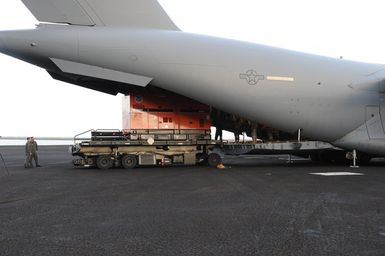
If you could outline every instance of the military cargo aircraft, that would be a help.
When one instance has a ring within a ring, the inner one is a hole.
[[[245,42],[183,32],[172,21],[156,0],[21,0],[40,23],[34,30],[0,31],[0,52],[43,68],[55,79],[111,94],[124,93],[135,87],[153,86],[185,96],[226,112],[290,133],[300,130],[303,136],[327,142],[347,150],[355,150],[367,155],[385,156],[385,65],[369,64],[318,56]]]

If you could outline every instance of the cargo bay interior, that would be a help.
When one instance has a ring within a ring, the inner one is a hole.
[[[244,133],[248,136],[252,138],[254,142],[261,141],[281,141],[294,140],[298,137],[296,133],[290,134],[274,129],[263,124],[256,124],[242,117],[227,113],[191,99],[153,86],[145,88],[136,88],[130,91],[128,95],[123,98],[123,128],[125,131],[146,130],[160,130],[164,129],[171,130],[210,130],[211,125],[220,130],[225,130],[234,133],[234,138],[227,138],[228,140],[238,142],[240,135]],[[219,139],[215,135],[212,139]]]

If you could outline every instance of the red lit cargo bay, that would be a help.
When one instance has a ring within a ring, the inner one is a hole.
[[[123,101],[123,109],[125,109],[123,116],[123,128],[126,130],[143,130],[141,129],[155,130],[170,129],[181,130],[185,129],[189,130],[194,129],[205,130],[209,130],[211,125],[210,116],[210,107],[185,97],[170,92],[154,89],[147,91],[134,92]]]

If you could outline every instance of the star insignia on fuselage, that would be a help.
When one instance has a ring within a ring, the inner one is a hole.
[[[260,75],[254,70],[251,69],[246,72],[247,73],[242,73],[239,75],[240,79],[242,79],[246,80],[248,84],[252,85],[256,85],[260,80],[264,80],[266,78],[262,75]]]

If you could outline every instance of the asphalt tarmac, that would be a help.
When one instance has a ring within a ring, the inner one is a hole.
[[[244,156],[225,159],[226,169],[217,169],[204,166],[156,168],[140,168],[132,170],[115,169],[107,171],[94,169],[74,168],[71,163],[72,157],[65,146],[40,147],[39,153],[41,168],[24,169],[24,147],[0,147],[0,152],[5,160],[9,174],[0,159],[0,255],[179,255],[346,255],[385,255],[385,161],[380,159],[367,166],[354,169],[344,166],[332,166],[316,164],[304,159],[295,159],[294,163],[288,165],[286,156]],[[310,173],[351,172],[363,174],[354,176],[321,176]]]

